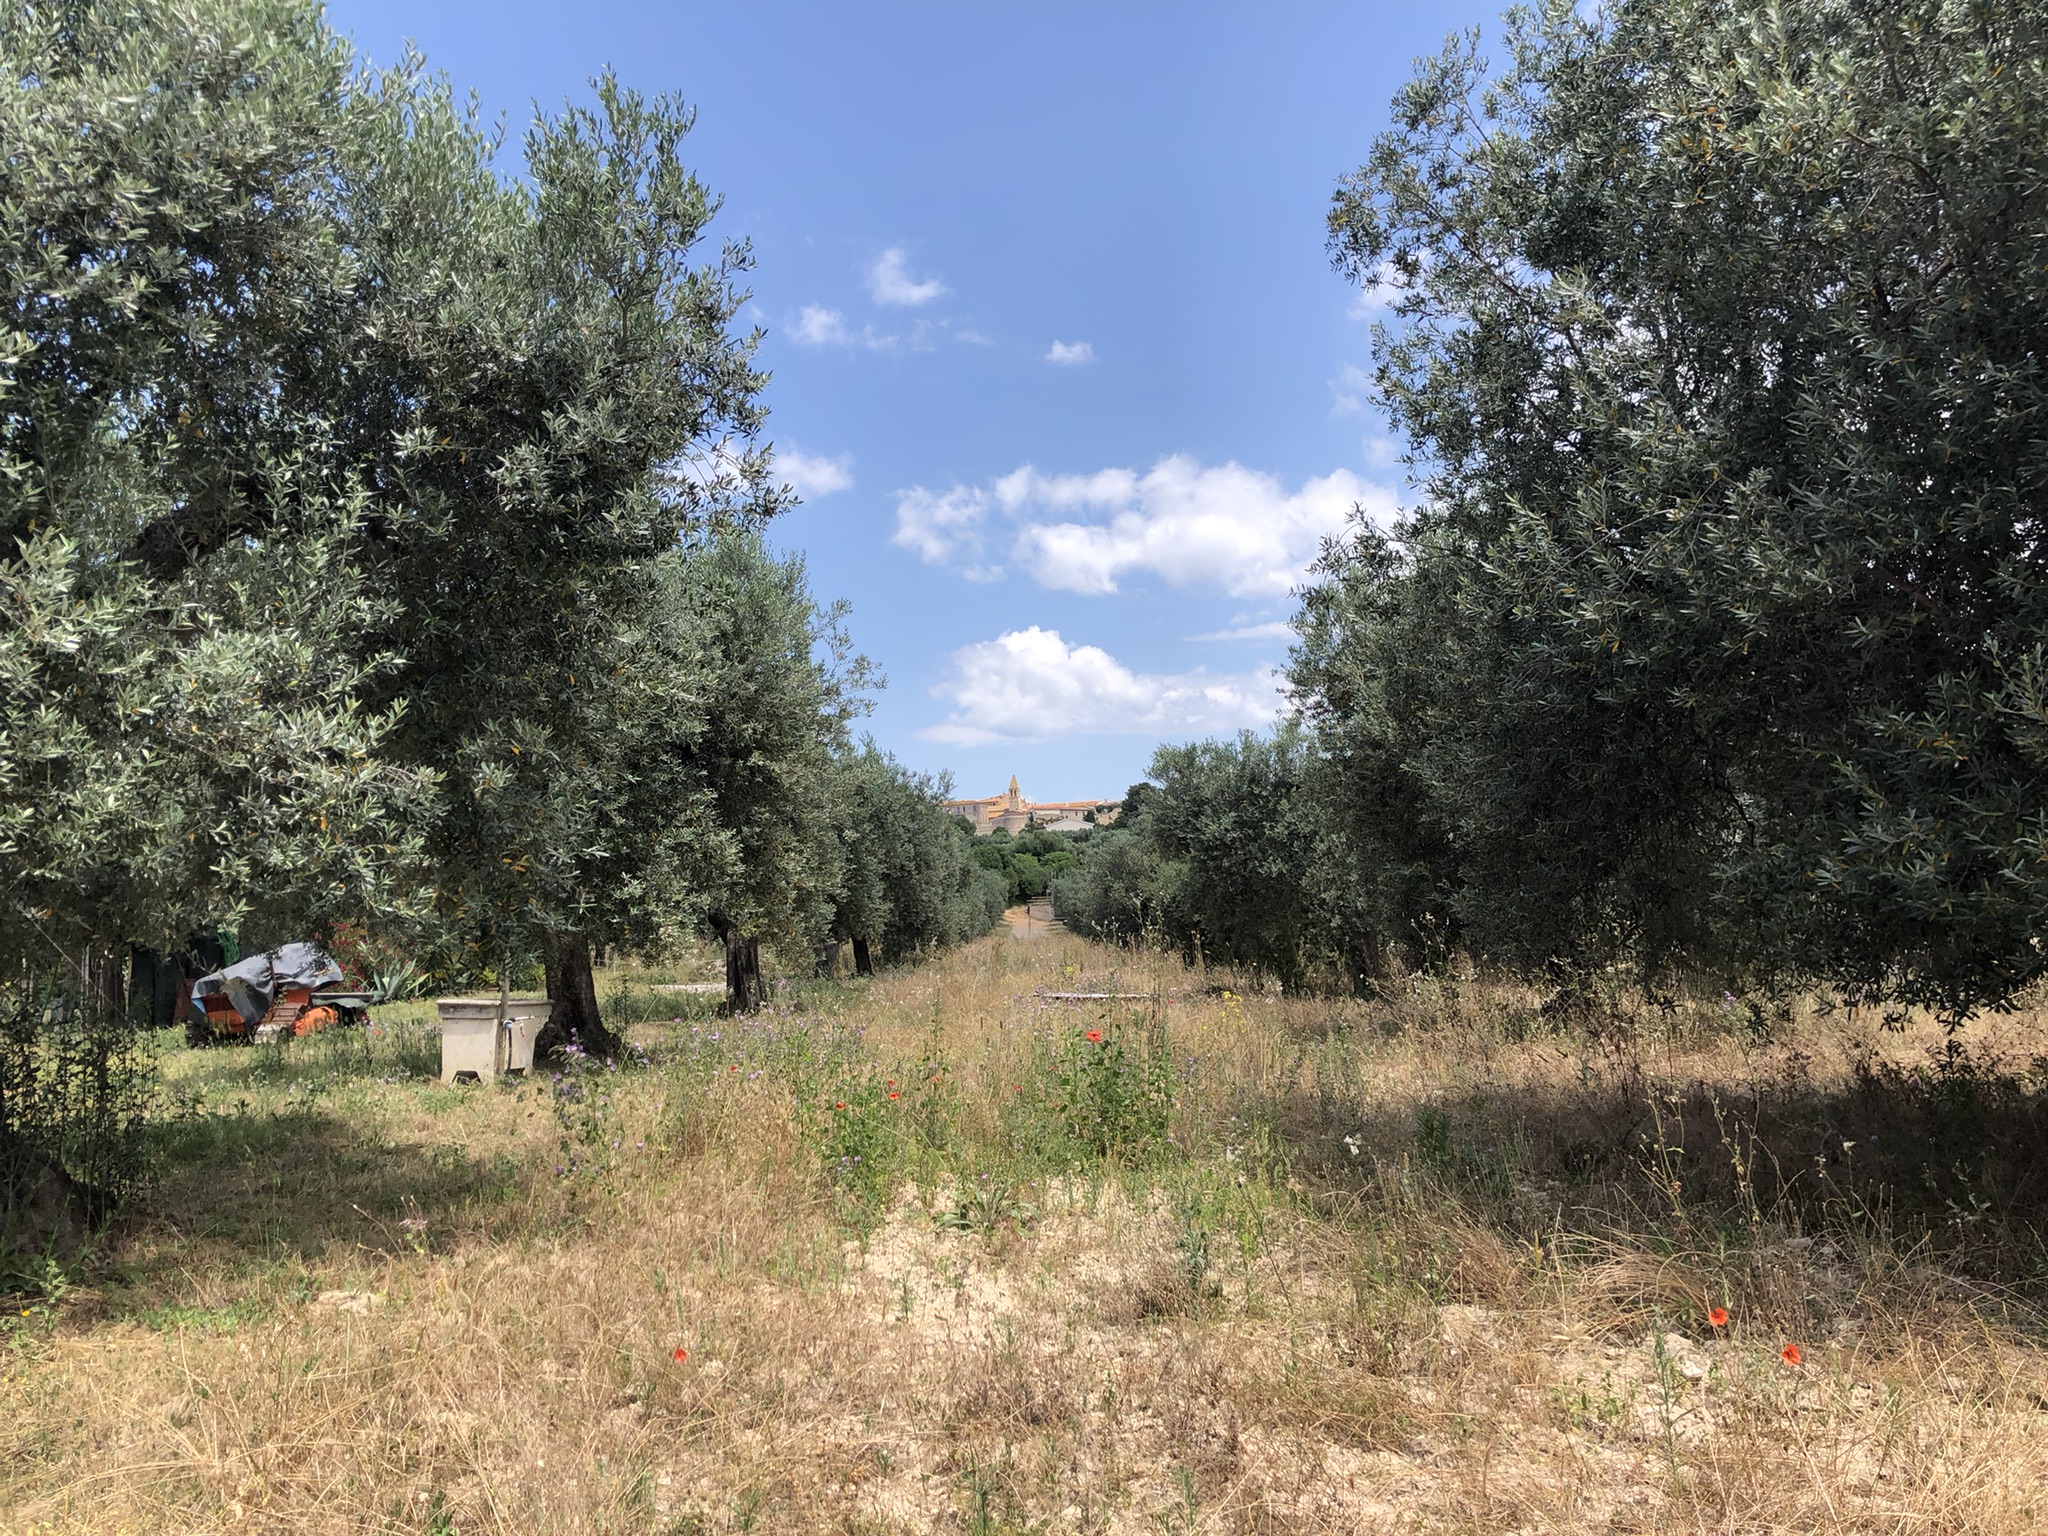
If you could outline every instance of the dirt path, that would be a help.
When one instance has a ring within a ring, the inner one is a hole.
[[[1070,931],[1053,916],[1050,902],[1045,899],[1007,909],[1004,915],[1014,937],[1033,941],[1047,937],[1065,935]]]

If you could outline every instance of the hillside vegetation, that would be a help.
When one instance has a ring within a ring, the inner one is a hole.
[[[2041,1129],[2048,1112],[2048,1020],[2023,1012],[1988,1030],[1957,1067],[1926,1024],[1895,1034],[1801,1007],[1757,1034],[1737,1009],[1647,1010],[1584,1029],[1546,1025],[1522,988],[1459,973],[1368,1003],[1250,994],[1156,952],[1115,951],[1060,935],[1003,937],[742,1020],[688,1016],[641,1023],[619,1069],[450,1090],[427,1080],[433,1053],[393,1014],[369,1040],[321,1037],[258,1053],[178,1053],[166,1064],[185,1113],[161,1129],[162,1174],[142,1213],[73,1290],[4,1320],[0,1500],[7,1529],[79,1532],[1362,1532],[1380,1530],[2016,1531],[2048,1526],[2048,1354],[2042,1331]],[[1045,992],[1142,993],[1122,1001],[1048,1001]]]

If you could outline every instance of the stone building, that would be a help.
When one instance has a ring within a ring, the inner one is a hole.
[[[968,818],[978,835],[986,835],[1000,828],[1015,834],[1035,826],[1061,831],[1079,831],[1091,825],[1107,825],[1115,820],[1121,805],[1121,799],[1056,802],[1029,802],[1022,797],[1017,777],[1012,775],[1006,793],[989,797],[941,802],[943,811]]]

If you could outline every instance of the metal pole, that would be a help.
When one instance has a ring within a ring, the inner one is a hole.
[[[508,1045],[506,1035],[509,1006],[509,962],[502,950],[499,967],[500,980],[496,1027],[494,1032],[493,1063],[494,1073],[502,1072],[508,1055]]]

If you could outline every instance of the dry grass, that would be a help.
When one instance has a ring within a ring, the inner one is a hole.
[[[1056,935],[1030,944],[1007,936],[750,1023],[640,1026],[649,1064],[584,1081],[441,1090],[404,1037],[171,1057],[187,1113],[164,1128],[164,1175],[83,1281],[54,1299],[16,1304],[0,1344],[0,1524],[12,1532],[1357,1532],[1382,1530],[2021,1531],[2048,1529],[2048,1351],[2043,1348],[2043,1022],[2029,1014],[1985,1026],[1973,1054],[1942,1059],[1926,1030],[1861,1038],[1864,1022],[1799,1013],[1759,1041],[1711,1006],[1553,1030],[1510,988],[1429,983],[1377,1004],[1235,996],[1165,958],[1122,956]],[[1036,1000],[1034,989],[1154,992],[1158,1006],[1091,1012]]]

